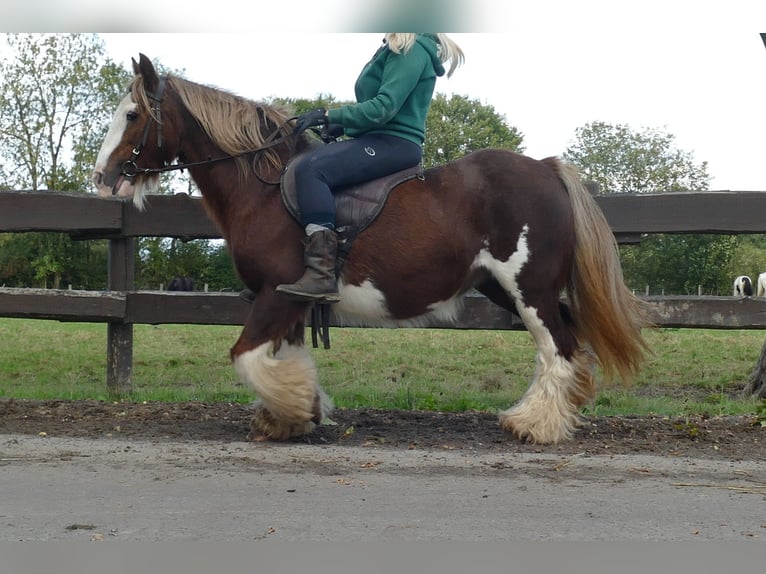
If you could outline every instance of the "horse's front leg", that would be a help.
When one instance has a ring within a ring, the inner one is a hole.
[[[243,330],[237,342],[231,349],[231,357],[237,373],[253,388],[259,399],[255,407],[255,413],[251,423],[254,437],[281,440],[311,432],[332,410],[331,401],[318,384],[316,366],[311,355],[304,345],[304,324],[307,308],[305,303],[291,301],[276,294],[272,291],[262,290],[255,297]]]

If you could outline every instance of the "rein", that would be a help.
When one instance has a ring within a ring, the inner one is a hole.
[[[155,174],[177,170],[224,161],[267,150],[295,137],[295,133],[289,133],[276,139],[272,139],[283,130],[283,126],[278,128],[266,138],[266,144],[260,147],[232,155],[228,155],[194,162],[166,165],[159,167],[138,167],[136,162],[148,138],[148,132],[153,121],[157,122],[157,142],[158,148],[162,149],[162,134],[161,105],[167,77],[162,76],[156,94],[147,92],[148,98],[154,102],[151,109],[153,113],[149,115],[143,131],[141,140],[137,146],[132,150],[131,159],[125,161],[122,165],[121,172],[124,177],[130,179],[138,175]],[[279,181],[273,182],[265,181],[256,172],[256,176],[265,184],[276,185]],[[288,122],[297,118],[288,118]]]

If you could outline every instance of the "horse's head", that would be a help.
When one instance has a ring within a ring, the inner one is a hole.
[[[165,90],[165,79],[158,75],[149,58],[140,53],[140,62],[133,61],[134,77],[127,95],[120,102],[98,155],[93,175],[93,181],[100,196],[132,197],[137,208],[142,209],[145,195],[157,191],[159,184],[159,174],[145,170],[160,167],[170,159],[167,143],[168,129],[163,130],[162,103]]]
[[[258,177],[259,185],[265,183],[264,177],[278,182],[281,171],[291,156],[316,143],[316,139],[304,133],[296,139],[293,135],[293,120],[287,108],[254,102],[220,89],[192,82],[176,76],[159,76],[149,59],[141,53],[139,62],[133,60],[134,76],[127,94],[119,104],[98,156],[93,174],[93,181],[100,196],[132,197],[137,208],[142,209],[146,194],[158,191],[159,173],[172,169],[209,164],[221,165],[222,160],[235,160],[227,163],[234,174],[232,181],[220,182],[220,172],[207,182],[211,190],[239,188],[253,173]],[[169,165],[180,157],[187,163]]]

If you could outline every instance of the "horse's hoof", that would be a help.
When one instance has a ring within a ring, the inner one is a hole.
[[[557,444],[571,439],[571,432],[559,424],[534,424],[527,420],[522,416],[506,413],[501,413],[499,423],[502,430],[511,434],[520,441],[530,444],[542,445]]]
[[[256,407],[253,417],[251,420],[251,431],[248,436],[248,439],[256,442],[260,442],[269,440],[274,441],[284,441],[296,436],[301,436],[309,433],[316,427],[315,423],[311,421],[295,422],[289,422],[277,419],[266,409],[260,405]]]

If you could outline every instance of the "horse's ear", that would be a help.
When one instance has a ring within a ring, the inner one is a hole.
[[[144,79],[144,84],[147,90],[151,91],[155,90],[159,83],[159,78],[151,61],[147,56],[140,52],[138,64],[133,58],[133,63],[134,73],[137,75],[142,75]]]

